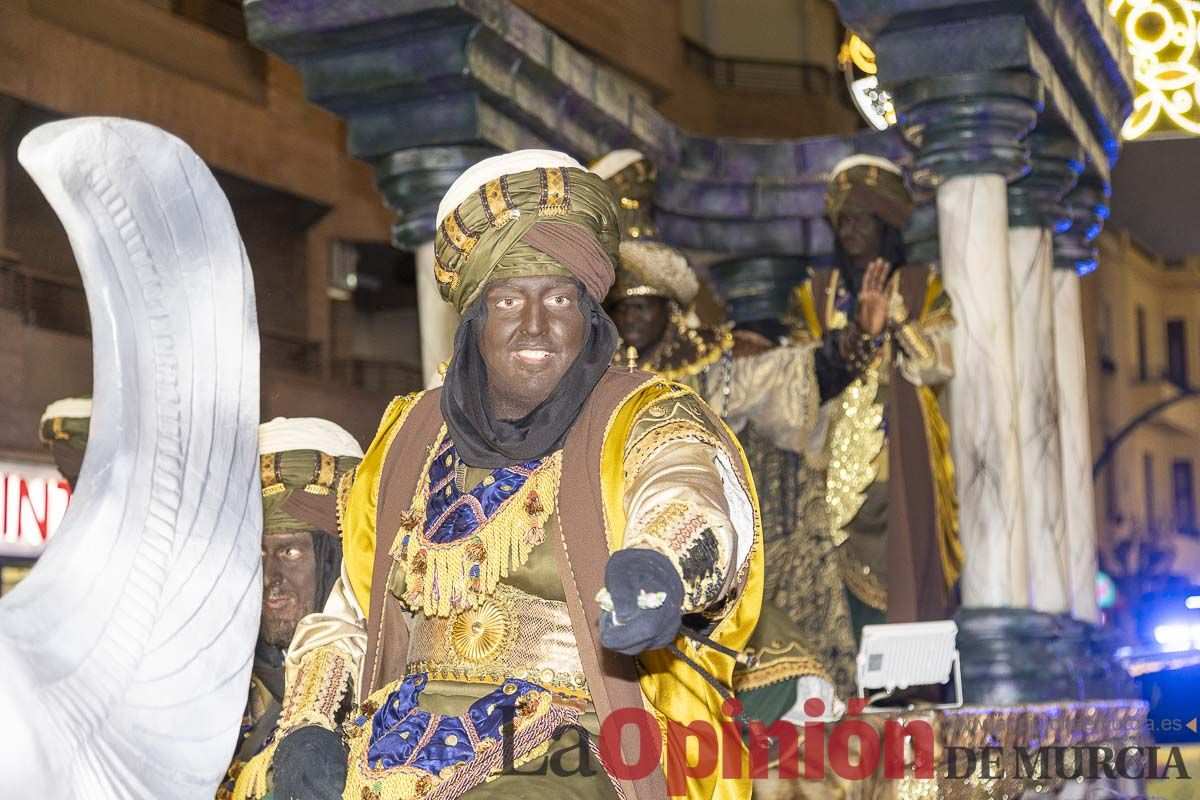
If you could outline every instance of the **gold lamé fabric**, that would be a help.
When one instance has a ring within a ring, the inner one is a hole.
[[[764,530],[765,554],[764,601],[783,609],[802,633],[801,643],[823,664],[840,697],[847,697],[855,691],[855,645],[851,620],[842,585],[836,549],[832,541],[825,499],[823,475],[800,454],[781,450],[752,423],[739,434],[757,487]]]
[[[430,680],[498,685],[508,678],[527,680],[561,695],[585,698],[589,696],[569,614],[565,602],[545,600],[502,583],[493,594],[478,607],[456,611],[447,618],[420,616],[412,627],[409,648],[408,674],[427,673]]]

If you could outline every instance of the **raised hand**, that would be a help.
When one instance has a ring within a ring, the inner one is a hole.
[[[887,321],[889,306],[889,299],[886,293],[886,284],[891,265],[882,258],[877,258],[868,265],[858,294],[855,319],[860,330],[874,337],[881,333]]]

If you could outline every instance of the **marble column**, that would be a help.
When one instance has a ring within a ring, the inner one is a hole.
[[[1095,624],[1099,622],[1099,610],[1096,598],[1097,548],[1093,486],[1091,467],[1090,416],[1087,401],[1087,382],[1080,300],[1080,277],[1073,269],[1055,269],[1053,276],[1054,306],[1054,334],[1056,354],[1063,478],[1065,488],[1066,534],[1073,615],[1080,620]]]
[[[1007,182],[1028,172],[1028,151],[1022,140],[1035,123],[1043,92],[1037,78],[1026,72],[1002,71],[921,79],[895,87],[893,94],[905,135],[918,147],[912,175],[916,183],[937,188],[937,210],[943,283],[953,302],[957,324],[951,337],[956,373],[947,390],[947,413],[959,503],[959,525],[965,560],[961,584],[962,601],[965,607],[1025,607],[1029,604],[1028,535],[1022,481],[1017,380],[1010,299],[1011,285],[1008,239]]]
[[[1005,176],[994,174],[954,176],[939,186],[937,197],[943,282],[952,300],[957,324],[951,338],[956,374],[947,391],[948,418],[960,509],[960,529],[965,559],[961,585],[963,604],[978,607],[1028,605],[1028,539],[1022,482],[1012,321],[1009,311],[1010,274]]]
[[[918,147],[912,178],[921,185],[936,187],[943,282],[953,301],[957,324],[951,339],[957,372],[947,390],[947,413],[959,500],[960,535],[966,560],[960,586],[963,606],[956,615],[965,701],[972,704],[1037,702],[1080,697],[1082,692],[1074,661],[1054,649],[1062,634],[1061,617],[1029,608],[1038,596],[1031,587],[1031,547],[1021,440],[1021,379],[1017,371],[1017,344],[1026,345],[1014,335],[1014,283],[1009,234],[1008,183],[1030,173],[1030,153],[1025,139],[1043,107],[1041,83],[1033,74],[1019,71],[996,71],[918,80],[895,87],[893,96],[905,134]],[[1029,265],[1045,262],[1045,239],[1040,234],[1026,242]],[[1028,299],[1044,326],[1048,292],[1042,277],[1039,297]]]
[[[1092,458],[1079,277],[1096,268],[1094,241],[1107,214],[1108,186],[1099,176],[1089,172],[1083,175],[1075,188],[1065,199],[1070,225],[1055,237],[1054,322],[1064,476],[1067,538],[1074,614],[1080,620],[1093,623],[1100,621],[1095,595],[1097,564],[1097,537],[1091,468]]]
[[[1009,186],[1009,239],[1015,363],[1018,377],[1018,418],[1029,552],[1030,608],[1060,615],[1071,611],[1072,594],[1064,512],[1062,461],[1059,427],[1059,401],[1055,359],[1052,280],[1053,262],[1052,230],[1062,225],[1067,215],[1061,199],[1074,184],[1082,167],[1082,152],[1075,140],[1046,118],[1027,139],[1031,152],[1031,172]]]
[[[439,372],[439,366],[449,358],[453,349],[453,341],[459,318],[453,307],[442,299],[434,275],[434,244],[430,241],[418,245],[415,250],[415,263],[417,288],[418,324],[420,339],[422,371],[426,390],[442,385],[442,377]]]
[[[1051,234],[1047,228],[1022,226],[1009,229],[1009,244],[1015,364],[1018,381],[1018,422],[1028,548],[1029,607],[1051,613],[1068,613],[1070,609],[1069,567],[1063,510],[1063,494],[1058,420],[1059,408],[1054,356],[1052,308],[1053,304]]]

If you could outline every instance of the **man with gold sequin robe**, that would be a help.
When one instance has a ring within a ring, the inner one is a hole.
[[[825,383],[832,383],[834,394],[855,377],[835,344],[824,348],[813,342],[782,348],[759,334],[722,325],[701,325],[692,312],[701,285],[682,252],[656,240],[657,230],[649,213],[653,201],[654,167],[639,151],[621,150],[609,154],[592,166],[618,194],[624,230],[617,280],[606,301],[622,338],[616,361],[643,369],[693,387],[742,439],[760,495],[767,561],[765,598],[773,601],[773,573],[785,562],[790,575],[803,575],[806,591],[784,606],[768,601],[746,652],[754,667],[742,666],[734,674],[735,685],[750,717],[770,724],[783,717],[799,723],[809,720],[804,701],[814,697],[823,701],[824,711],[816,716],[836,715],[841,699],[854,692],[855,652],[852,626],[823,511],[823,490],[816,505],[802,500],[817,494],[817,486],[801,485],[804,452],[819,418],[819,402],[826,392]],[[785,479],[795,506],[783,500]]]
[[[864,624],[941,619],[950,614],[951,591],[962,565],[948,436],[935,391],[955,374],[948,336],[954,323],[950,301],[932,267],[909,265],[893,269],[888,282],[889,326],[867,370],[824,406],[825,434],[810,454],[814,465],[825,470],[828,508],[856,631]],[[904,264],[900,234],[913,204],[896,166],[882,159],[858,155],[835,166],[826,197],[828,215],[839,237],[839,268],[818,270],[793,293],[795,340],[802,343],[821,339],[844,327],[855,306],[859,280],[845,250],[862,247],[861,262],[884,259]]]

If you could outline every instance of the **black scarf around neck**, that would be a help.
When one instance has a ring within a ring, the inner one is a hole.
[[[441,410],[451,438],[461,458],[468,466],[492,469],[509,466],[544,457],[561,448],[583,405],[612,361],[618,339],[616,326],[598,303],[580,284],[580,309],[588,322],[588,331],[580,352],[550,396],[526,416],[516,420],[499,420],[493,416],[488,390],[487,369],[478,343],[487,312],[487,304],[478,299],[466,310],[455,334],[454,351],[446,376],[441,397]]]

